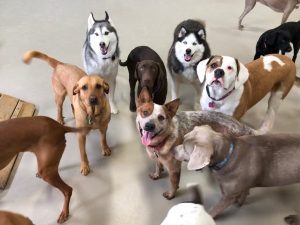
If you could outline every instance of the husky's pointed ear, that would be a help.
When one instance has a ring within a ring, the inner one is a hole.
[[[182,27],[179,32],[178,37],[179,38],[180,38],[184,37],[187,32],[185,28],[183,27]]]
[[[198,78],[201,84],[202,83],[203,83],[205,79],[206,71],[208,63],[209,63],[214,56],[211,56],[210,58],[200,61],[197,66],[196,70]]]
[[[143,105],[141,104],[152,102],[152,95],[148,89],[147,87],[143,87],[143,88],[140,93],[138,99],[138,106]]]
[[[209,165],[211,157],[213,153],[213,148],[211,145],[201,146],[194,145],[194,147],[193,151],[190,156],[190,160],[188,161],[187,168],[189,170],[198,170],[203,168],[208,165]]]
[[[235,89],[237,89],[241,86],[247,81],[249,77],[249,73],[247,68],[241,63],[236,59],[235,59],[237,70],[237,72],[235,82]]]
[[[201,39],[206,39],[205,33],[203,29],[200,29],[198,32],[199,37],[203,38]]]
[[[88,19],[88,29],[89,31],[95,22],[95,20],[92,12],[90,12]]]
[[[77,82],[73,88],[73,95],[75,95],[79,93],[79,89],[80,89],[78,84]]]
[[[178,98],[174,100],[172,100],[172,101],[165,104],[164,106],[166,107],[167,113],[170,117],[171,118],[173,118],[175,115],[179,107],[180,103],[180,99]]]
[[[106,10],[105,12],[105,21],[109,22],[113,27],[114,25],[112,19],[110,18],[108,13],[107,12]]]

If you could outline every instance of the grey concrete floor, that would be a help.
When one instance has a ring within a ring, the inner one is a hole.
[[[237,20],[244,7],[244,0],[191,0],[187,1],[173,0],[162,0],[158,1],[136,0],[119,1],[115,0],[90,1],[70,0],[47,0],[8,1],[0,0],[0,92],[15,96],[36,104],[40,110],[38,114],[56,118],[56,112],[50,78],[51,68],[43,62],[36,60],[29,66],[23,64],[21,59],[24,52],[31,49],[39,50],[62,61],[82,66],[81,51],[85,36],[88,15],[91,10],[98,19],[104,18],[104,10],[108,11],[118,31],[120,39],[121,58],[125,59],[130,50],[139,45],[148,45],[157,51],[166,63],[168,50],[171,44],[173,31],[176,25],[184,19],[193,18],[205,20],[207,27],[207,38],[213,54],[231,55],[246,63],[253,59],[256,41],[262,32],[278,25],[282,16],[259,4],[254,9],[244,20],[245,31],[237,31]],[[116,98],[120,113],[112,116],[108,134],[108,142],[113,151],[112,156],[104,159],[100,154],[98,132],[91,132],[88,137],[87,146],[92,172],[86,177],[81,176],[79,169],[79,151],[75,135],[67,135],[67,146],[60,165],[60,175],[74,190],[70,206],[70,220],[65,224],[80,225],[159,225],[169,208],[183,199],[187,183],[198,183],[203,194],[205,207],[208,208],[218,201],[220,194],[218,187],[208,172],[195,172],[187,171],[184,164],[178,197],[170,201],[165,200],[161,194],[167,189],[169,184],[167,175],[158,181],[153,181],[148,178],[148,173],[154,168],[139,140],[139,137],[134,125],[135,115],[128,111],[129,98],[128,73],[124,68],[120,68],[117,80]],[[56,224],[56,220],[61,209],[63,199],[61,193],[35,177],[36,167],[36,160],[32,154],[25,152],[7,189],[0,193],[0,209],[18,212],[30,217],[36,225],[45,225]],[[249,225],[257,224],[264,225],[282,225],[284,216],[294,212],[299,202],[299,185],[285,187],[253,189],[245,205],[241,208],[231,207],[216,223],[222,225],[236,224]],[[300,108],[299,103],[300,89],[294,86],[279,110],[273,132],[300,132]],[[267,101],[264,99],[244,116],[243,121],[255,127],[259,126],[264,116]],[[181,95],[184,103],[180,108],[192,110],[190,97],[194,94],[187,86],[182,86]],[[75,125],[67,99],[64,113],[69,125]],[[300,19],[300,10],[295,10],[288,20],[293,21]],[[298,58],[297,64],[299,76],[300,62]]]

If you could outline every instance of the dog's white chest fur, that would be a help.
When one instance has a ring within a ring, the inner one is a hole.
[[[188,67],[184,69],[182,73],[182,74],[184,78],[185,79],[190,82],[198,81],[197,75],[193,67]]]
[[[112,59],[99,59],[96,61],[92,61],[92,60],[88,63],[91,65],[87,66],[85,64],[85,70],[86,70],[88,74],[98,74],[102,76],[106,79],[107,79],[111,80],[112,78],[114,79],[117,74],[118,70],[118,60],[120,60],[116,57],[112,62]]]
[[[207,93],[206,88],[203,88],[202,96],[200,100],[200,102],[202,110],[207,110],[221,112],[228,115],[233,116],[235,110],[239,104],[240,103],[240,99],[242,95],[244,90],[244,86],[241,86],[241,87],[233,91],[229,96],[224,99],[219,101],[215,101],[210,98]],[[215,107],[210,107],[213,106]]]

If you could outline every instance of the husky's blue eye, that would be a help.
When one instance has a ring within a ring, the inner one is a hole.
[[[97,36],[99,36],[99,34],[97,33],[94,34]]]
[[[110,33],[107,31],[103,33],[105,34],[103,35],[108,35]]]
[[[195,45],[198,43],[194,42],[191,44],[195,46]]]
[[[184,40],[183,44],[187,44],[186,40],[185,42]]]

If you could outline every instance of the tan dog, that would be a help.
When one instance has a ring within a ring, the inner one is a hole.
[[[268,104],[267,114],[264,120],[263,126],[265,130],[270,130],[273,126],[275,118],[275,114],[280,104],[292,87],[296,78],[296,67],[294,63],[289,57],[283,55],[276,54],[265,56],[254,61],[244,65],[234,58],[227,56],[213,56],[206,60],[200,62],[197,67],[197,71],[198,77],[201,83],[205,82],[203,92],[200,101],[201,106],[203,110],[217,111],[232,116],[239,120],[246,112],[266,95],[271,92]]]
[[[18,118],[4,121],[0,123],[0,169],[3,169],[12,159],[17,153],[28,151],[34,153],[37,159],[38,170],[37,175],[39,177],[61,191],[64,196],[64,206],[58,219],[58,223],[62,223],[67,220],[69,213],[69,204],[72,193],[72,188],[65,183],[61,178],[58,172],[58,167],[66,145],[65,133],[72,132],[77,132],[81,131],[86,132],[88,128],[77,128],[65,127],[49,117],[36,116],[38,117],[30,117]]]
[[[34,225],[30,219],[20,214],[6,211],[0,211],[0,225]]]
[[[55,100],[57,107],[57,121],[63,124],[63,119],[62,108],[65,97],[68,95],[72,103],[77,128],[78,127],[89,126],[93,129],[99,129],[101,136],[101,151],[104,156],[110,156],[111,151],[106,142],[106,133],[111,116],[110,115],[110,106],[105,95],[109,93],[109,86],[107,82],[97,75],[86,76],[88,75],[77,66],[63,63],[42,53],[35,51],[30,51],[25,53],[23,58],[24,62],[28,64],[32,58],[39,58],[49,63],[54,69],[52,76],[52,83],[55,96]],[[86,176],[90,171],[88,159],[86,153],[85,144],[86,146],[86,134],[79,133],[78,136],[81,160],[81,173]]]
[[[209,212],[214,218],[221,214],[226,208],[235,203],[241,206],[244,202],[251,188],[258,187],[269,187],[286,185],[300,183],[300,166],[299,162],[300,152],[300,134],[268,134],[255,136],[249,135],[238,137],[230,137],[217,132],[213,131],[210,126],[199,126],[194,129],[184,137],[183,145],[178,146],[175,150],[175,159],[182,161],[188,161],[188,170],[198,170],[208,166],[212,169],[214,175],[220,186],[222,194],[222,198]]]
[[[146,148],[149,157],[156,161],[156,169],[154,173],[149,174],[150,178],[154,180],[159,179],[164,165],[167,169],[170,177],[171,186],[171,190],[163,193],[163,196],[168,199],[174,198],[176,191],[179,187],[181,166],[181,162],[175,159],[173,152],[174,147],[182,143],[184,135],[192,130],[196,126],[207,124],[211,125],[216,130],[222,132],[231,134],[234,136],[239,136],[247,134],[255,134],[258,132],[245,125],[240,123],[231,117],[221,113],[216,112],[202,111],[179,112],[176,114],[178,108],[180,103],[178,98],[164,105],[160,105],[153,103],[151,95],[147,89],[148,88],[143,88],[139,96],[138,103],[136,123],[141,137],[141,142]]]

